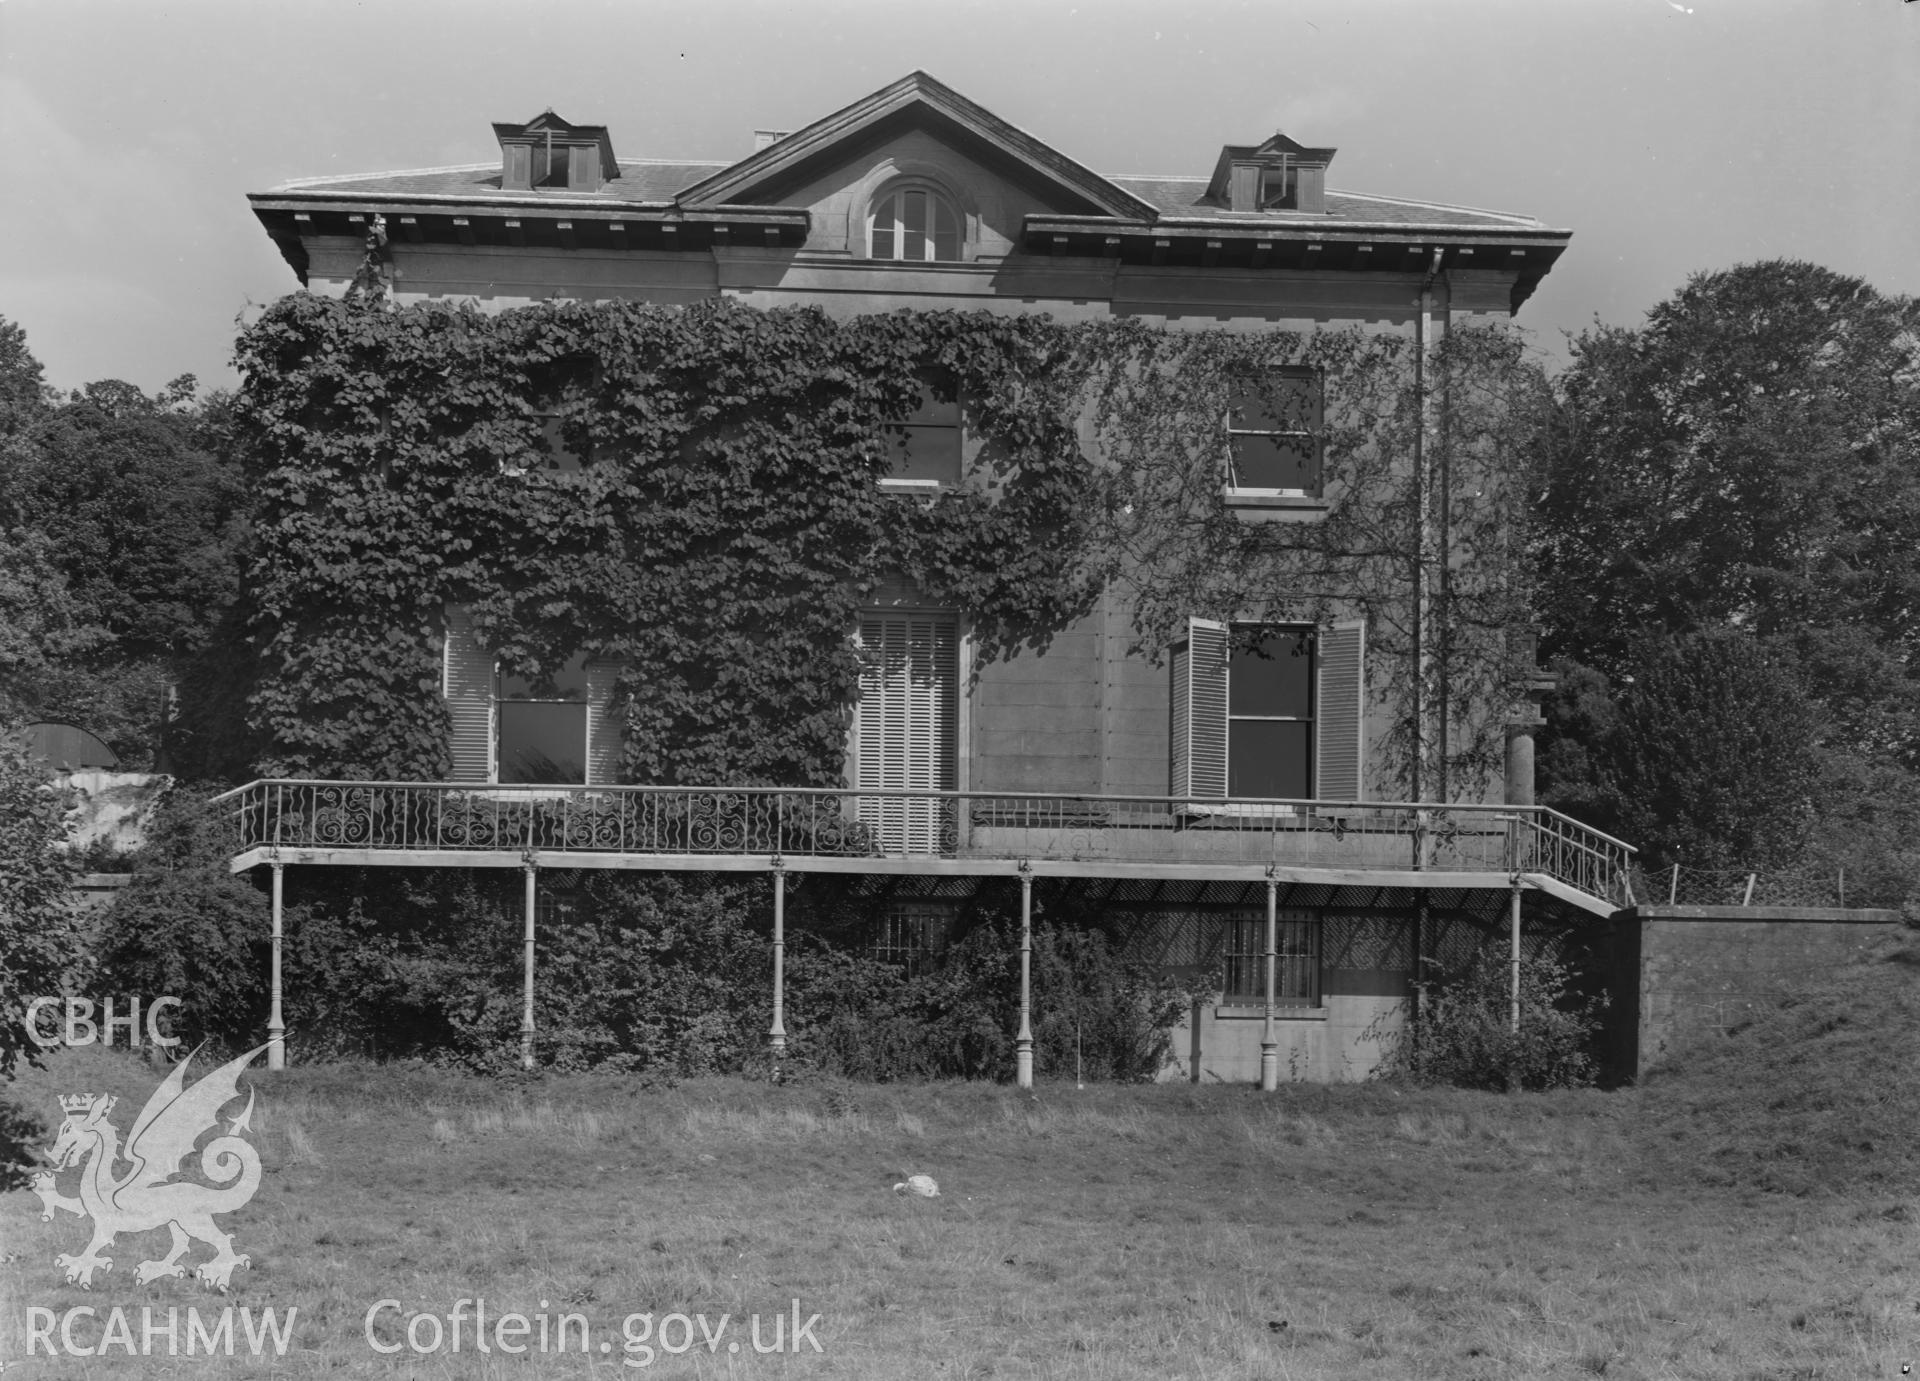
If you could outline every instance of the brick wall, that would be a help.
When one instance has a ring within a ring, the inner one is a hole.
[[[1642,906],[1620,912],[1616,918],[1614,1017],[1620,1061],[1635,1077],[1693,1042],[1723,1034],[1792,985],[1819,978],[1850,962],[1899,923],[1897,913],[1882,910],[1755,907]]]

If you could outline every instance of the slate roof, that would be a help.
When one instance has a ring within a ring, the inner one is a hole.
[[[535,204],[562,198],[623,204],[668,205],[681,192],[735,165],[721,162],[669,160],[621,160],[619,177],[594,192],[503,191],[498,160],[486,164],[295,180],[277,186],[273,193],[329,193],[348,197],[417,196],[457,198],[522,199]],[[1325,215],[1278,210],[1232,213],[1204,201],[1207,177],[1127,175],[1108,177],[1108,181],[1151,205],[1164,217],[1217,219],[1225,223],[1353,224],[1526,231],[1544,228],[1541,221],[1519,214],[1327,190]]]
[[[1233,213],[1203,200],[1210,182],[1206,177],[1133,175],[1109,175],[1109,180],[1155,207],[1162,216],[1185,218],[1215,218],[1228,223],[1353,223],[1417,226],[1440,226],[1489,230],[1531,230],[1543,228],[1543,223],[1525,215],[1331,190],[1325,191],[1325,214],[1277,210]]]
[[[668,205],[679,192],[733,165],[721,162],[664,160],[621,160],[620,175],[593,192],[502,191],[499,159],[484,164],[288,181],[273,189],[273,193],[328,193],[350,197],[415,196],[511,198],[540,203],[561,198],[595,200],[626,204]]]

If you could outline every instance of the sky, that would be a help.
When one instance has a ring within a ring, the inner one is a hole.
[[[650,3],[646,0],[298,0],[0,0],[0,316],[19,323],[55,387],[119,377],[151,391],[189,371],[205,386],[229,386],[236,320],[298,286],[244,199],[294,177],[483,162],[498,157],[488,125],[552,108],[576,123],[607,123],[619,155],[728,160],[751,153],[754,128],[797,129],[918,67],[1097,172],[1206,174],[1224,142],[1255,142],[1276,129],[1337,151],[1330,188],[1517,211],[1574,231],[1572,245],[1517,319],[1552,360],[1566,358],[1566,336],[1598,321],[1631,326],[1694,273],[1777,256],[1807,259],[1894,293],[1920,294],[1920,4],[1894,0],[1155,0],[993,0]]]

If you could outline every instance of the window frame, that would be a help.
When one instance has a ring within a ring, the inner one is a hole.
[[[941,478],[905,477],[890,473],[879,477],[879,486],[884,492],[934,494],[960,487],[965,473],[965,394],[957,380],[949,381],[953,399],[950,405],[939,401],[940,383],[924,376],[921,381],[922,397],[919,407],[904,421],[884,424],[896,462],[904,453],[904,437],[910,437],[913,432],[952,431],[953,476],[951,480]],[[933,409],[944,409],[951,406],[953,422],[917,420]]]
[[[1306,422],[1299,427],[1250,427],[1234,425],[1236,411],[1242,410],[1238,403],[1251,389],[1231,389],[1224,415],[1223,496],[1232,506],[1290,508],[1325,510],[1325,371],[1310,365],[1275,366],[1270,372],[1275,379],[1301,381],[1308,385]],[[1277,487],[1240,484],[1236,437],[1306,439],[1310,448],[1311,483],[1305,487]]]
[[[865,949],[868,956],[876,961],[899,966],[905,979],[915,977],[938,965],[948,947],[957,909],[952,901],[929,899],[896,899],[888,904],[873,926]]]
[[[1169,796],[1180,815],[1299,813],[1301,807],[1234,804],[1230,795],[1228,723],[1234,624],[1189,615],[1186,634],[1168,646]],[[1366,620],[1348,618],[1315,625],[1289,623],[1255,624],[1244,622],[1238,626],[1280,629],[1312,629],[1314,640],[1309,671],[1311,720],[1308,799],[1314,802],[1364,803],[1367,786],[1368,689]]]
[[[897,605],[860,609],[851,635],[863,665],[848,734],[847,779],[852,818],[866,827],[888,856],[940,854],[958,823],[959,802],[951,796],[933,801],[888,797],[895,790],[954,792],[965,791],[967,754],[965,699],[969,670],[967,628],[958,610],[922,605]],[[908,668],[904,682],[897,677],[900,666]],[[923,774],[929,781],[906,780]]]
[[[932,179],[910,176],[889,181],[869,198],[863,219],[864,226],[866,259],[878,263],[922,266],[937,264],[963,264],[969,262],[968,219],[956,198]],[[906,227],[904,195],[922,193],[930,199],[927,225],[921,232],[925,246],[936,253],[932,257],[910,258],[904,255]],[[882,207],[894,207],[892,229],[888,232],[895,240],[895,252],[884,256],[876,252],[877,221]],[[938,257],[938,208],[943,208],[952,219],[954,251],[952,258]]]
[[[1225,670],[1225,753],[1228,800],[1242,799],[1233,789],[1235,723],[1240,722],[1275,723],[1303,723],[1306,727],[1305,753],[1306,789],[1300,796],[1244,797],[1255,800],[1315,801],[1319,716],[1319,630],[1314,624],[1238,622],[1228,624],[1227,656]],[[1233,707],[1233,663],[1238,654],[1257,645],[1247,639],[1250,630],[1261,630],[1260,643],[1291,633],[1307,645],[1305,678],[1308,712],[1305,716],[1236,713]]]
[[[1281,908],[1276,914],[1275,1014],[1303,1015],[1325,1011],[1325,993],[1321,918],[1309,909]],[[1220,916],[1220,953],[1223,970],[1221,1008],[1265,1011],[1266,914],[1263,908],[1236,908]],[[1301,981],[1290,984],[1289,977],[1298,975]]]
[[[495,783],[500,786],[538,790],[552,788],[584,788],[589,785],[592,774],[592,684],[589,670],[590,660],[585,654],[578,654],[568,662],[578,661],[580,688],[577,696],[506,695],[505,690],[506,673],[499,658],[495,657],[493,683],[493,750]],[[506,718],[503,708],[508,705],[561,705],[578,707],[580,714],[579,752],[580,779],[561,782],[528,782],[503,780],[506,762]]]

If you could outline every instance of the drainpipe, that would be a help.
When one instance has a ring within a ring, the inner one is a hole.
[[[1428,536],[1428,500],[1426,480],[1426,357],[1431,337],[1432,287],[1443,261],[1444,250],[1436,246],[1420,289],[1416,327],[1415,381],[1417,412],[1414,452],[1414,499],[1416,522],[1416,543],[1413,562],[1412,655],[1414,670],[1411,698],[1414,739],[1410,787],[1412,799],[1416,804],[1423,800],[1425,740],[1424,682],[1428,657],[1424,635],[1426,588],[1424,563]],[[1428,932],[1429,892],[1424,888],[1418,890],[1414,918],[1414,976],[1409,1020],[1417,1026],[1420,1019],[1418,982],[1424,977],[1419,948]],[[1415,817],[1413,868],[1425,868],[1424,811]]]
[[[1437,509],[1437,586],[1434,616],[1437,671],[1436,696],[1437,801],[1450,801],[1450,763],[1451,543],[1450,526],[1451,472],[1450,424],[1451,364],[1444,369],[1439,382]],[[1450,335],[1451,295],[1449,279],[1442,313],[1443,331]]]
[[[1410,788],[1414,802],[1423,801],[1426,742],[1426,713],[1424,687],[1430,655],[1425,636],[1427,593],[1425,561],[1429,545],[1429,503],[1426,450],[1427,416],[1427,377],[1426,360],[1432,337],[1433,284],[1442,266],[1444,249],[1436,246],[1420,288],[1416,329],[1415,379],[1417,422],[1414,443],[1414,505],[1416,520],[1416,539],[1412,567],[1412,646],[1414,669],[1411,709],[1415,736]]]

